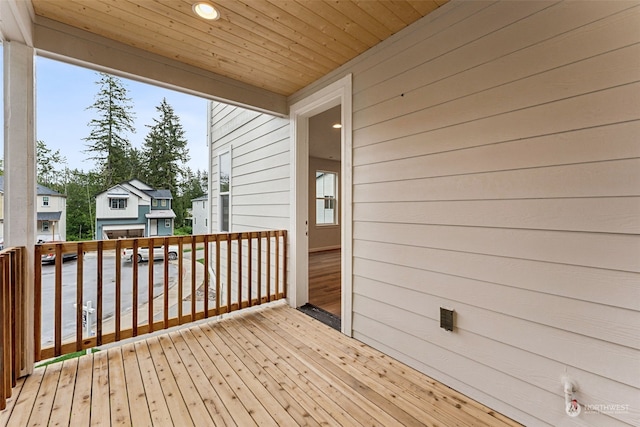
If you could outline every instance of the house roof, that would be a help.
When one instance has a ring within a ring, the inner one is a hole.
[[[62,194],[42,185],[38,184],[37,185],[37,195],[42,196],[40,195],[49,196],[55,196],[66,197],[66,195]],[[4,176],[0,175],[0,193],[4,193]]]
[[[136,179],[123,182],[112,187],[102,192],[98,193],[98,195],[106,193],[109,195],[124,197],[129,194],[134,194],[139,197],[148,196],[153,199],[173,199],[171,191],[166,189],[154,189],[145,183]]]
[[[149,219],[167,219],[173,218],[177,217],[173,210],[161,210],[155,209],[148,212],[150,213],[145,214],[145,217]]]
[[[62,212],[37,212],[37,220],[40,221],[60,221]]]
[[[208,194],[206,194],[197,198],[191,199],[192,202],[203,201],[209,200],[208,199]]]

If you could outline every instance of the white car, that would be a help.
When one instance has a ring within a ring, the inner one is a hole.
[[[137,262],[149,261],[149,249],[146,247],[139,247],[137,254]],[[160,246],[158,247],[154,247],[153,252],[153,256],[154,260],[160,260],[164,259],[164,246]],[[168,251],[168,260],[176,260],[178,257],[178,246],[169,246]],[[133,248],[127,248],[123,250],[122,256],[125,261],[133,262]]]

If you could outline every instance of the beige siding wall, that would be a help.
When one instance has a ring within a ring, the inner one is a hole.
[[[269,229],[287,229],[289,225],[289,191],[290,182],[289,123],[288,119],[255,112],[238,107],[211,102],[211,125],[210,136],[212,147],[211,171],[212,183],[211,211],[213,232],[218,231],[218,154],[231,149],[232,164],[231,189],[231,230],[235,232],[239,231]]]
[[[354,147],[354,336],[528,425],[640,425],[640,91],[640,7],[637,2],[452,2],[291,99],[295,101],[349,72],[354,74]],[[585,413],[574,419],[565,414],[561,377],[568,376],[579,385],[578,401],[591,405],[622,405],[603,414]],[[439,307],[455,309],[456,329],[450,334],[439,327]]]

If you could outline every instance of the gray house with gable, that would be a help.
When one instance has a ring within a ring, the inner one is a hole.
[[[155,189],[140,180],[134,179],[116,185],[101,193],[96,196],[96,239],[109,239],[158,236],[168,236],[173,234],[175,214],[172,208],[172,195],[169,189]]]

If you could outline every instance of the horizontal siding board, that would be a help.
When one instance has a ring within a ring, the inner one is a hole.
[[[242,154],[238,150],[234,148],[235,151],[234,156],[234,166],[241,166],[250,163],[260,161],[266,156],[271,156],[282,153],[289,152],[290,144],[288,137],[288,128],[284,135],[279,139],[271,141],[261,141],[261,145],[254,146],[252,150]],[[245,148],[248,144],[242,147]]]
[[[606,89],[635,82],[640,74],[640,65],[628,65],[628,57],[640,57],[640,44],[627,47],[586,59],[542,73],[455,99],[433,104],[431,88],[401,97],[401,105],[392,108],[386,105],[363,112],[370,125],[358,130],[361,125],[356,114],[354,121],[356,132],[362,132],[365,139],[370,135],[366,131],[370,126],[373,133],[377,133],[386,121],[399,120],[401,126],[413,122],[412,117],[419,116],[424,120],[420,127],[425,130],[444,127],[527,108]],[[439,92],[434,92],[434,98],[440,98]]]
[[[369,89],[377,83],[399,74],[399,69],[403,70],[412,69],[420,65],[427,58],[432,58],[445,54],[449,51],[466,45],[478,39],[552,5],[552,0],[519,4],[509,2],[492,4],[485,8],[482,3],[477,6],[477,12],[472,15],[472,19],[464,18],[456,22],[451,22],[447,28],[434,34],[423,34],[424,40],[418,40],[409,48],[402,50],[396,49],[392,55],[380,60],[358,74],[358,79],[354,80],[354,94]],[[416,51],[424,52],[420,55],[415,55]],[[397,65],[403,63],[403,68]]]
[[[242,157],[250,153],[264,149],[276,142],[280,142],[282,139],[286,139],[289,135],[289,128],[284,119],[270,118],[272,119],[261,125],[259,128],[246,132],[246,129],[242,129],[243,132],[238,132],[233,139],[229,139],[237,150],[237,156]]]
[[[497,142],[561,132],[614,123],[636,120],[640,114],[640,98],[636,95],[640,89],[640,83],[633,83],[605,90],[589,93],[539,105],[534,105],[518,110],[487,117],[480,117],[466,122],[441,124],[437,117],[420,112],[403,116],[383,123],[353,131],[354,148],[421,133],[423,140],[446,138],[475,138],[477,142]]]
[[[376,223],[363,223],[357,222],[354,226],[354,239],[376,241],[418,247],[425,247],[456,251],[551,262],[633,272],[640,272],[640,265],[638,255],[640,251],[640,236],[630,235],[527,230],[452,226]]]
[[[265,192],[253,194],[248,194],[244,195],[234,194],[233,202],[234,206],[254,206],[254,209],[259,206],[274,204],[279,205],[289,204],[290,202],[289,191],[271,191],[269,192]]]
[[[286,229],[289,224],[289,218],[277,217],[253,216],[233,215],[233,230],[236,231],[262,230],[281,229]]]
[[[233,193],[234,197],[241,195],[253,195],[274,192],[278,192],[289,191],[290,188],[289,177],[287,176],[283,178],[276,178],[254,182],[248,182],[244,185],[240,185],[236,182],[234,182]]]
[[[353,151],[357,161],[354,168],[354,179],[361,181],[385,181],[391,177],[397,179],[486,171],[580,163],[638,157],[640,153],[637,137],[640,132],[640,120],[627,122],[522,139],[493,143],[483,144],[472,138],[465,140],[420,140],[416,138],[403,139],[359,148]],[[385,163],[384,168],[379,163]]]
[[[638,274],[611,270],[607,270],[545,262],[428,248],[422,248],[375,242],[354,240],[354,251],[359,259],[381,262],[439,273],[504,285],[547,294],[567,297],[631,310],[640,311],[640,290]]]
[[[263,157],[252,162],[241,165],[237,165],[234,160],[233,165],[233,179],[236,180],[246,175],[250,175],[276,169],[280,167],[285,167],[288,171],[289,167],[290,155],[288,151],[280,152],[273,152],[266,153]]]
[[[639,42],[637,28],[639,8],[617,12],[631,6],[625,3],[607,4],[603,2],[591,2],[577,12],[573,6],[563,3],[545,9],[529,18],[525,25],[536,30],[529,30],[521,25],[510,26],[445,54],[431,58],[424,58],[425,62],[375,86],[375,90],[369,90],[358,95],[354,101],[354,121],[359,128],[375,123],[374,118],[387,109],[388,113],[401,114],[405,111],[409,99],[421,100],[429,105],[434,105],[521,79]],[[600,9],[614,15],[603,19],[594,18],[593,9]]]
[[[242,175],[236,175],[235,169],[233,172],[232,183],[232,187],[243,185],[254,183],[259,183],[267,181],[280,179],[289,178],[290,172],[289,164],[283,164],[279,161],[280,165],[271,168],[267,168],[260,170],[252,171]]]
[[[607,233],[629,233],[640,234],[640,197],[610,197],[605,198],[494,200],[405,202],[391,203],[384,202],[370,203],[360,203],[354,206],[354,220],[360,222],[372,222],[470,226],[594,232]]]
[[[501,330],[491,331],[497,322],[475,327],[489,338],[520,347],[563,363],[598,374],[635,387],[640,387],[640,377],[632,378],[627,374],[637,368],[640,343],[640,313],[630,310],[620,311],[613,307],[582,301],[572,305],[570,298],[551,295],[417,269],[356,259],[354,266],[354,292],[371,297],[368,292],[385,282],[388,289],[387,301],[391,304],[399,299],[393,292],[402,293],[404,288],[415,292],[412,302],[404,301],[407,311],[414,309],[422,315],[439,321],[437,309],[428,310],[429,305],[415,305],[415,301],[419,299],[453,303],[453,308],[460,304],[488,313],[504,322],[519,325],[532,324],[545,326],[521,327],[537,333],[539,349],[532,348],[536,343],[525,345],[518,339]],[[598,348],[590,354],[581,354],[589,348]],[[624,324],[611,333],[611,325]],[[601,364],[604,356],[611,363]],[[571,346],[559,345],[563,342],[572,342]],[[466,314],[461,311],[459,317]]]
[[[239,206],[234,203],[233,210],[233,215],[249,216],[258,213],[262,216],[271,217],[280,217],[284,218],[288,217],[290,211],[290,207],[288,204],[284,205],[268,204],[270,205],[261,205],[258,209],[255,205],[243,206]]]
[[[426,318],[418,314],[405,312],[403,308],[395,306],[388,307],[383,303],[361,295],[358,299],[358,312],[362,315],[388,325],[393,328],[407,333],[420,340],[427,341],[439,347],[453,352],[461,357],[470,358],[489,368],[506,375],[525,381],[550,393],[558,393],[558,379],[570,366],[539,356],[530,357],[526,367],[518,363],[525,355],[521,349],[492,340],[461,328],[456,329],[456,333],[448,333],[439,327],[439,319]],[[582,404],[595,404],[605,401],[624,401],[626,392],[632,391],[632,387],[610,387],[611,381],[587,372],[579,372],[586,383],[580,386],[589,385],[594,394],[590,396],[580,395]],[[620,414],[615,417],[628,424],[633,424],[640,419],[640,412],[630,410],[627,414]],[[476,319],[466,319],[465,306],[457,315],[469,322]],[[520,334],[527,334],[531,328],[520,330]],[[546,345],[538,341],[534,344],[541,346]],[[600,420],[606,420],[606,416],[602,415]],[[574,368],[573,373],[579,373]],[[436,304],[435,308],[437,313],[438,308]]]
[[[635,159],[506,171],[437,177],[421,179],[354,185],[354,199],[355,203],[368,202],[391,202],[433,200],[473,200],[506,199],[557,198],[582,197],[624,197],[640,195],[640,159]]]

